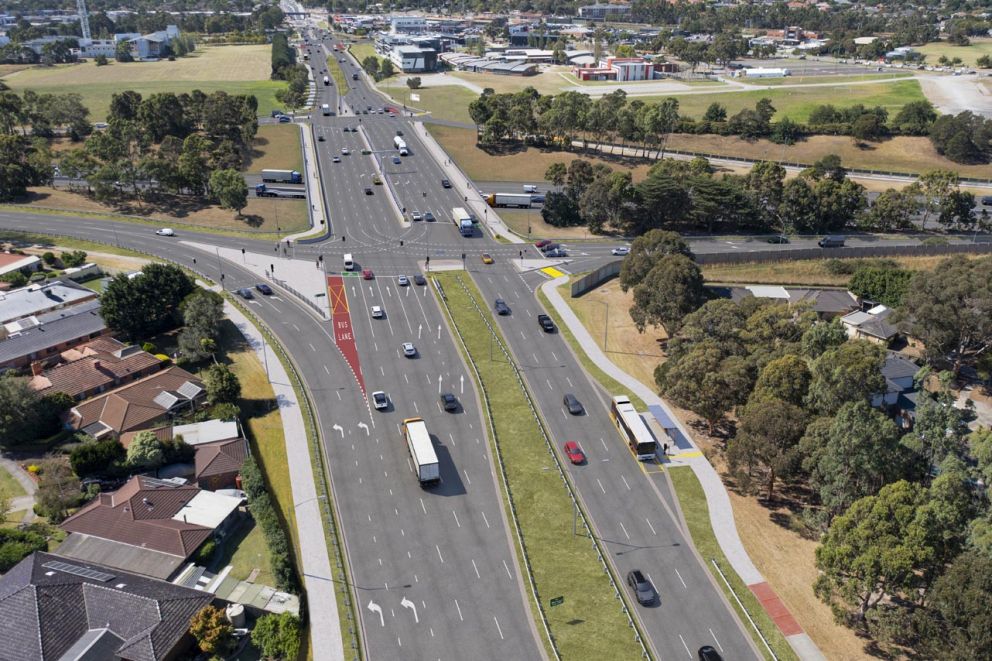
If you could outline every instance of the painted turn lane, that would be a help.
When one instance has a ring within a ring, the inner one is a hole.
[[[327,279],[328,295],[331,309],[332,323],[335,343],[345,359],[357,381],[363,394],[367,394],[360,365],[358,352],[350,317],[350,311],[344,284],[344,279],[338,275],[328,275]]]

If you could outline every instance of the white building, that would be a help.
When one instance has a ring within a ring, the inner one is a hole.
[[[425,18],[414,16],[395,16],[391,18],[391,32],[395,34],[422,34],[427,32],[427,22]]]
[[[436,69],[437,61],[437,52],[433,49],[407,45],[400,45],[392,48],[389,56],[395,67],[405,73],[428,72]]]
[[[117,42],[113,39],[91,39],[89,40],[79,39],[80,46],[78,54],[81,57],[89,57],[94,58],[101,55],[110,58],[114,58],[116,54]]]

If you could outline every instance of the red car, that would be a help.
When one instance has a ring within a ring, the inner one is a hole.
[[[368,280],[372,280],[374,276],[372,270],[370,269],[363,269],[362,274],[363,279]]]
[[[540,240],[534,244],[536,248],[540,249],[553,242],[550,240]]]
[[[564,444],[564,450],[570,461],[576,465],[580,465],[584,463],[586,459],[584,454],[576,441],[569,441]]]

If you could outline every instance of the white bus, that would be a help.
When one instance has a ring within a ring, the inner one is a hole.
[[[620,395],[612,398],[610,416],[616,425],[621,436],[628,444],[638,460],[652,460],[656,458],[657,443],[647,426],[641,418],[627,395]]]
[[[422,486],[433,484],[440,480],[439,463],[426,424],[422,418],[408,418],[403,421],[402,428],[413,464],[413,468]]]

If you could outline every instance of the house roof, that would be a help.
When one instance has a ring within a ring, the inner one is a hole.
[[[210,594],[94,564],[68,560],[52,554],[37,552],[25,558],[0,579],[0,640],[4,641],[3,658],[10,661],[58,660],[64,658],[82,658],[75,654],[67,656],[70,650],[81,651],[84,645],[91,645],[85,658],[108,658],[105,650],[112,650],[111,656],[136,661],[156,661],[167,658],[188,630],[191,618],[213,599]]]
[[[33,266],[41,261],[37,256],[31,255],[26,255],[14,254],[6,252],[0,252],[0,274],[5,274],[20,269]]]
[[[173,427],[167,425],[151,429],[138,430],[121,433],[119,437],[119,441],[125,448],[129,447],[135,436],[143,431],[150,431],[155,434],[156,438],[161,442],[171,441],[173,438]]]
[[[79,560],[83,562],[92,562],[151,577],[167,580],[187,562],[185,558],[146,548],[80,533],[71,533],[56,550],[58,555]]]
[[[143,476],[135,476],[116,492],[102,494],[62,523],[61,527],[68,532],[90,535],[185,558],[192,554],[212,533],[213,528],[172,518],[199,493],[200,489],[194,485],[180,485]]]
[[[33,317],[30,324],[18,323],[16,328],[12,329],[7,324],[10,336],[0,342],[0,365],[11,363],[44,351],[50,347],[105,331],[106,325],[99,313],[100,303],[96,299],[77,305]]]
[[[171,367],[105,394],[88,400],[72,409],[75,429],[84,428],[99,421],[118,432],[135,430],[160,417],[177,406],[193,400],[203,391],[203,384],[191,374],[178,367]]]
[[[97,298],[97,293],[67,279],[39,285],[35,284],[6,292],[0,292],[0,324],[26,317],[36,315],[62,307],[72,305],[90,299]]]
[[[30,385],[42,395],[57,392],[62,392],[73,397],[85,392],[117,383],[131,375],[160,364],[160,360],[151,354],[135,346],[121,348],[111,352],[95,349],[91,343],[80,348],[71,350],[73,356],[80,355],[78,359],[58,365],[32,378]]]
[[[243,499],[206,490],[199,490],[191,500],[184,504],[176,514],[172,517],[174,521],[199,525],[212,529],[218,528],[241,504]]]
[[[790,303],[811,302],[814,312],[821,313],[838,313],[847,312],[857,307],[857,299],[851,292],[844,290],[826,289],[788,288]]]
[[[919,370],[919,366],[913,362],[894,353],[889,353],[886,357],[881,370],[883,376],[887,379],[893,380],[898,379],[914,377]]]
[[[858,311],[852,312],[841,318],[842,323],[857,328],[860,333],[888,341],[898,333],[898,328],[894,325],[885,320],[892,312],[889,308],[879,305],[866,312]]]
[[[197,479],[239,471],[248,455],[247,442],[243,439],[231,440],[197,445],[195,456],[195,475]]]
[[[196,445],[219,441],[236,439],[240,437],[240,433],[237,422],[233,420],[229,421],[215,419],[201,422],[174,426],[171,433],[175,436],[182,436],[185,443],[189,445]]]

